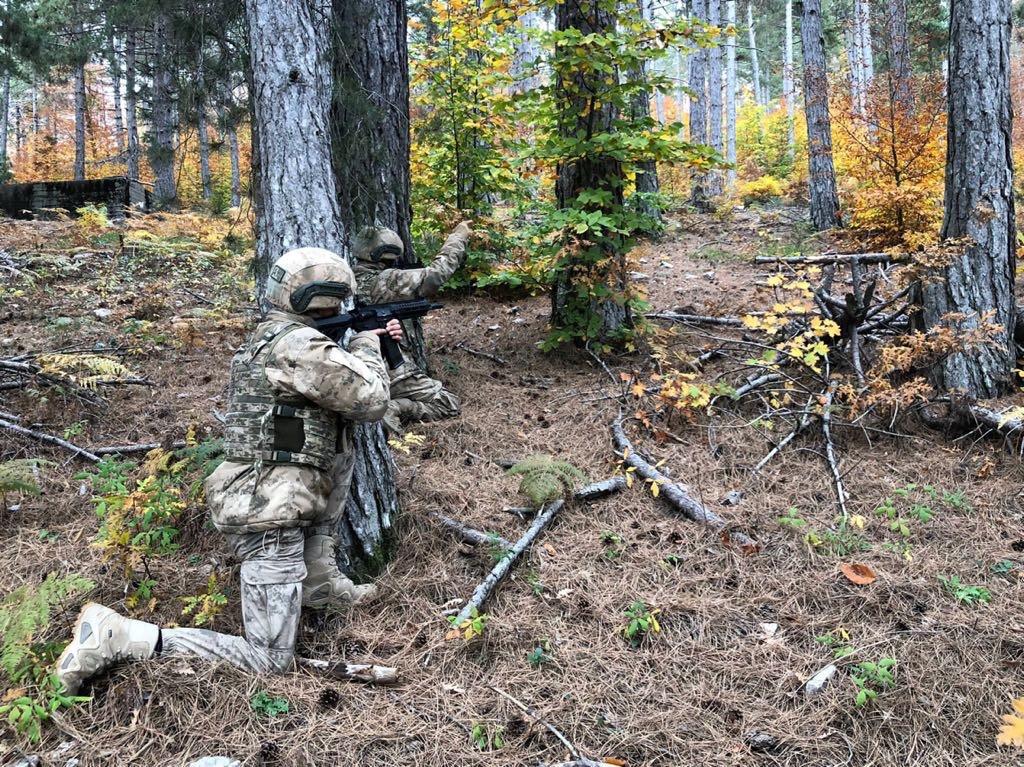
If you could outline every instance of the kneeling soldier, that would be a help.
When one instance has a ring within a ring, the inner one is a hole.
[[[225,660],[254,673],[283,672],[292,665],[301,608],[352,604],[374,595],[374,586],[354,584],[337,569],[332,531],[344,503],[327,504],[329,496],[346,497],[353,467],[352,422],[380,420],[389,402],[388,373],[380,354],[378,334],[401,340],[401,325],[393,320],[385,330],[354,334],[345,350],[314,329],[315,320],[335,314],[352,300],[356,286],[352,270],[338,255],[315,247],[286,252],[272,267],[266,295],[273,308],[231,362],[230,403],[225,432],[226,461],[205,481],[213,522],[241,561],[241,596],[245,637],[192,628],[168,629],[122,616],[96,603],[86,604],[76,623],[73,639],[57,661],[57,673],[68,692],[76,693],[83,681],[121,660],[142,660],[158,654],[188,654],[211,660]]]
[[[356,259],[355,273],[361,300],[367,303],[380,303],[434,297],[446,281],[455,273],[465,260],[467,243],[471,232],[469,222],[461,222],[449,236],[435,259],[428,267],[409,269],[395,267],[404,252],[404,245],[398,234],[390,229],[370,227],[361,232],[354,243],[353,252]],[[404,364],[390,371],[391,402],[383,422],[391,434],[401,433],[401,424],[413,421],[431,421],[454,417],[460,414],[460,402],[456,395],[444,388],[441,382],[430,377],[413,362],[410,348],[403,344]]]

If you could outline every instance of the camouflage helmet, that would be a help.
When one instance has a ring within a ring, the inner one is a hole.
[[[382,261],[393,261],[401,258],[404,252],[404,245],[399,235],[392,230],[382,227],[366,227],[357,235],[353,244],[353,253],[355,258],[360,261],[376,263]]]
[[[353,271],[346,261],[338,255],[326,249],[311,247],[292,249],[283,255],[272,266],[267,284],[266,300],[274,307],[287,312],[302,314],[315,309],[339,309],[344,301],[355,295],[356,287]]]

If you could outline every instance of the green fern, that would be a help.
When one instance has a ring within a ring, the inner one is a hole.
[[[41,491],[37,481],[37,472],[40,467],[50,463],[41,459],[30,458],[12,460],[0,463],[0,499],[10,493],[18,492],[35,495],[39,495]]]
[[[175,452],[176,457],[189,460],[201,470],[204,480],[225,460],[223,440],[216,438],[212,438],[180,449]]]
[[[47,629],[53,609],[72,596],[79,596],[95,587],[92,581],[76,574],[59,577],[51,572],[39,586],[24,586],[9,594],[0,604],[0,666],[12,683],[17,684],[38,676],[33,659],[40,655],[39,635]]]
[[[96,389],[100,384],[111,383],[134,377],[133,372],[119,361],[111,358],[93,354],[67,354],[53,353],[37,357],[36,361],[40,368],[41,373],[57,378],[61,378],[86,389]]]
[[[585,473],[566,461],[557,460],[547,455],[540,454],[531,456],[516,464],[507,470],[507,474],[521,477],[519,492],[528,498],[537,507],[555,500],[563,498],[572,493],[576,485],[586,483],[588,479]]]

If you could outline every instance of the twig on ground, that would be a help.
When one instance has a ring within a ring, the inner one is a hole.
[[[743,327],[743,322],[739,317],[724,316],[720,317],[679,313],[671,311],[663,311],[649,313],[644,316],[649,319],[661,319],[684,324],[735,327]]]
[[[109,446],[94,448],[90,451],[97,455],[126,454],[133,453],[148,452],[154,449],[165,447],[165,443],[142,443],[117,446]],[[187,443],[183,441],[176,441],[170,444],[170,449],[176,450],[186,447]]]
[[[21,426],[4,419],[0,419],[0,428],[29,437],[40,442],[60,447],[92,462],[98,462],[102,459],[96,454],[58,437]]]
[[[476,588],[473,594],[459,613],[454,622],[456,627],[471,619],[474,611],[479,611],[501,581],[507,576],[515,562],[524,551],[529,548],[535,539],[554,518],[564,505],[564,501],[557,499],[539,512],[530,527],[494,567],[484,580]]]
[[[636,453],[624,432],[620,415],[612,424],[613,441],[616,449],[625,462],[634,469],[640,477],[659,486],[659,496],[689,519],[722,534],[727,543],[734,544],[746,553],[753,553],[760,549],[758,542],[741,532],[729,531],[729,524],[725,519],[706,508],[704,504],[691,497],[683,486],[673,482],[665,475]]]
[[[482,545],[495,544],[505,549],[509,549],[513,546],[512,542],[494,533],[487,533],[465,525],[457,520],[435,511],[431,511],[427,514],[443,527],[457,536],[467,543],[474,545]]]
[[[350,664],[342,662],[332,662],[311,658],[297,657],[298,666],[316,670],[336,679],[378,685],[390,685],[398,682],[399,677],[397,668],[367,664]]]
[[[826,456],[836,491],[839,508],[844,521],[848,519],[848,512],[846,504],[849,497],[845,488],[839,466],[839,461],[831,435],[831,414],[830,410],[834,392],[834,382],[831,382],[826,393],[821,415],[822,432],[825,440]]]
[[[802,432],[809,426],[811,419],[810,409],[814,399],[813,394],[807,404],[803,415],[795,428],[791,431],[752,469],[752,473],[756,474],[791,442],[796,436]]]
[[[499,365],[503,366],[507,365],[507,361],[505,359],[493,354],[474,349],[467,346],[464,343],[460,342],[454,347],[464,351],[471,355],[487,359]]]
[[[182,291],[195,298],[201,302],[211,306],[216,305],[213,301],[183,285],[179,287]]]
[[[559,730],[540,716],[534,709],[496,686],[491,686],[491,689],[509,701],[539,724],[541,724],[559,740],[566,748],[575,760],[580,760],[582,759],[579,749]]]

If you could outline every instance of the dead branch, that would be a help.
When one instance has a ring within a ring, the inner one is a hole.
[[[659,486],[659,496],[690,520],[723,534],[730,544],[734,544],[746,553],[751,553],[759,549],[759,544],[744,533],[728,531],[729,524],[724,518],[709,510],[700,502],[688,495],[685,487],[673,482],[665,475],[636,453],[625,434],[620,417],[613,422],[612,427],[613,441],[616,449],[628,465],[634,468],[640,477]]]
[[[399,680],[398,670],[396,668],[369,664],[350,664],[342,662],[331,662],[311,658],[297,657],[297,662],[299,666],[319,671],[332,678],[347,681],[386,686],[396,684]]]
[[[831,414],[830,410],[833,398],[834,388],[834,382],[826,392],[821,415],[822,432],[825,440],[826,454],[826,459],[830,469],[837,496],[837,501],[844,521],[849,517],[846,503],[849,497],[845,488],[839,466],[839,461],[831,435]]]
[[[738,317],[723,316],[723,317],[688,314],[679,313],[672,311],[651,312],[645,315],[648,319],[661,319],[684,324],[733,327],[743,327],[743,321]]]
[[[576,490],[573,497],[576,501],[587,502],[592,501],[606,496],[622,490],[626,487],[626,481],[624,477],[620,475],[616,475],[605,480],[598,481]]]
[[[804,431],[809,426],[811,419],[810,409],[814,399],[814,394],[808,401],[803,415],[795,428],[791,431],[752,469],[752,473],[756,474],[791,442],[796,436]]]
[[[149,443],[133,444],[118,446],[110,446],[95,448],[91,451],[96,455],[128,454],[133,453],[147,452],[159,448],[165,448],[175,450],[181,449],[187,446],[187,443],[183,441],[174,441],[169,447],[163,443]]]
[[[769,373],[749,381],[745,384],[737,388],[732,396],[737,399],[764,385],[782,380],[783,375],[775,373]]]
[[[1008,418],[1005,414],[974,403],[967,408],[967,412],[976,420],[979,425],[985,426],[999,432],[1005,436],[1020,436],[1024,431],[1024,418]]]
[[[0,418],[0,427],[43,443],[60,447],[73,453],[91,462],[98,463],[101,459],[98,455],[58,437],[21,426]]]
[[[505,359],[493,354],[470,348],[460,341],[455,347],[464,351],[471,355],[487,359],[499,365],[503,366],[507,365],[507,361]]]
[[[506,539],[493,533],[488,533],[469,527],[454,519],[438,512],[430,511],[429,516],[450,532],[454,534],[465,542],[474,545],[484,545],[495,544],[504,549],[511,549],[514,544]]]
[[[541,509],[531,525],[521,538],[512,546],[486,577],[476,588],[473,594],[459,613],[453,624],[458,626],[471,618],[474,611],[479,611],[501,581],[508,575],[512,566],[523,552],[530,547],[535,539],[554,518],[564,505],[564,501],[556,500]]]
[[[894,256],[887,253],[872,252],[870,253],[861,253],[845,254],[827,253],[814,255],[780,256],[757,256],[753,259],[755,264],[771,264],[775,263],[784,264],[840,264],[855,261],[865,264],[881,264],[900,263],[906,261],[905,256]]]
[[[511,702],[524,713],[546,728],[550,732],[564,745],[574,759],[578,761],[582,759],[578,748],[562,733],[556,728],[544,719],[531,707],[517,699],[508,693],[495,686],[491,686],[492,690]]]

